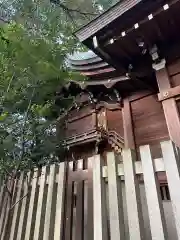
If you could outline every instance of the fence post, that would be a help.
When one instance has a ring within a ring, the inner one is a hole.
[[[87,225],[86,238],[84,239],[91,240],[93,239],[94,232],[93,225],[93,162],[94,158],[92,157],[90,158],[88,158],[88,174],[87,191],[87,221]]]
[[[77,197],[76,208],[76,214],[75,231],[75,240],[83,240],[83,231],[84,225],[83,227],[84,205],[84,182],[81,180],[77,182],[77,192],[76,199]],[[78,160],[77,163],[77,171],[82,170],[83,170],[83,160]]]
[[[144,180],[146,194],[147,202],[148,209],[150,222],[152,238],[154,240],[166,240],[168,236],[165,222],[163,206],[162,207],[162,202],[160,199],[160,190],[159,186],[157,182],[157,179],[154,168],[154,164],[151,156],[150,147],[148,145],[140,147],[140,152],[142,164]]]
[[[178,187],[180,186],[180,167],[179,158],[177,152],[177,150],[174,143],[170,141],[166,141],[161,143],[162,152],[166,170],[167,177],[172,204],[175,219],[176,231],[177,229],[178,240],[180,240],[180,192]]]
[[[24,177],[24,173],[21,173],[20,179],[18,180],[17,181],[18,188],[17,191],[16,200],[15,198],[15,203],[17,203],[15,207],[14,208],[13,218],[12,221],[10,235],[10,240],[13,240],[14,238],[15,231],[16,225],[18,222],[17,223],[17,218],[18,210],[20,206],[20,201],[18,204],[18,202],[20,199],[21,193],[23,182]]]
[[[30,235],[32,222],[33,213],[33,209],[35,201],[35,197],[37,185],[38,179],[38,172],[35,168],[35,171],[33,175],[32,184],[31,195],[29,205],[28,215],[27,219],[26,228],[25,235],[25,239],[28,240],[30,239]]]
[[[63,223],[63,219],[64,201],[65,182],[65,178],[66,172],[65,173],[66,167],[65,169],[66,164],[63,162],[59,164],[58,182],[57,193],[56,210],[55,223],[54,236],[54,240],[60,240],[62,237]]]
[[[42,212],[43,198],[45,189],[46,181],[47,167],[43,167],[41,171],[40,184],[39,191],[38,202],[36,215],[35,226],[34,232],[34,236],[33,240],[38,240],[39,238],[40,228],[41,216]]]
[[[125,189],[126,193],[127,209],[128,218],[129,232],[130,240],[140,240],[145,239],[144,236],[144,227],[142,213],[140,198],[140,195],[138,183],[136,178],[135,167],[135,162],[136,158],[135,151],[134,151],[130,149],[124,149],[123,152],[124,175],[125,179]]]
[[[44,225],[44,229],[43,240],[49,240],[50,238],[50,227],[51,219],[52,203],[53,195],[55,176],[56,165],[54,164],[50,166],[49,180],[48,185],[47,201],[46,206],[45,221]]]
[[[111,239],[125,240],[124,221],[123,205],[122,194],[122,189],[121,184],[120,177],[118,177],[117,167],[117,163],[113,152],[107,154],[107,161],[108,181],[108,185],[109,205],[110,225]]]
[[[107,230],[106,210],[105,193],[105,188],[104,184],[105,184],[104,180],[102,177],[102,161],[100,156],[98,155],[97,155],[92,159],[93,163],[93,191],[94,215],[94,240],[107,240],[107,235],[108,237]]]
[[[21,239],[22,234],[23,230],[23,224],[25,216],[25,213],[27,205],[27,201],[28,195],[27,197],[28,192],[29,184],[31,180],[30,174],[31,176],[30,172],[29,172],[26,177],[26,179],[24,179],[23,186],[24,187],[23,196],[27,196],[25,198],[23,198],[21,207],[20,216],[18,229],[17,234],[17,239]]]

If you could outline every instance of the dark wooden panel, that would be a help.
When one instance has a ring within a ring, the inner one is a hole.
[[[72,118],[76,118],[76,117],[80,118],[87,114],[89,114],[92,110],[91,106],[84,106],[84,107],[78,110],[76,109],[70,111],[68,115],[68,119],[70,122]]]
[[[169,138],[167,127],[164,115],[161,103],[158,100],[156,95],[152,95],[147,97],[131,103],[132,112],[133,124],[134,125],[135,141],[137,146],[143,145],[147,144],[154,145],[165,139]]]
[[[179,73],[180,75],[180,60],[176,60],[178,61],[174,62],[168,66],[167,65],[168,73],[170,77],[178,74]]]
[[[72,166],[69,166],[67,186],[66,193],[66,211],[65,228],[64,239],[67,240],[71,240],[72,238],[72,230],[73,214],[73,209],[74,193],[74,184],[72,180],[70,175],[72,172]]]
[[[167,67],[169,76],[170,76],[170,80],[171,84],[172,87],[176,87],[176,86],[180,85],[180,60],[177,60],[177,61],[173,63]]]
[[[124,104],[123,111],[123,124],[124,136],[125,148],[128,148],[135,149],[135,143],[134,134],[132,118],[131,108],[131,104],[128,98],[127,98],[123,100]]]
[[[124,133],[123,128],[123,126],[122,111],[120,110],[111,111],[107,110],[107,123],[108,129],[109,131],[113,130],[115,131],[123,137]]]
[[[172,88],[173,87],[175,87],[180,85],[180,73],[176,75],[175,75],[170,78]]]
[[[180,100],[176,101],[177,106],[179,114],[180,116]]]
[[[67,124],[66,137],[74,136],[74,135],[78,134],[85,133],[93,129],[94,127],[94,123],[92,115],[90,115],[88,116],[78,120],[77,118],[77,120]]]

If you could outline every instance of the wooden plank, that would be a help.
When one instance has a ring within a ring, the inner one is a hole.
[[[165,172],[165,168],[163,159],[162,158],[158,158],[153,160],[154,168],[155,172]],[[138,174],[142,174],[143,172],[142,167],[142,163],[141,161],[137,161],[134,163],[135,167],[135,173]],[[124,176],[124,168],[123,163],[119,163],[117,167],[118,167],[118,176]],[[107,166],[103,166],[103,170],[102,172],[103,178],[107,178],[108,175],[107,170]]]
[[[49,240],[51,238],[50,233],[51,221],[52,205],[53,195],[55,180],[56,165],[54,164],[50,166],[49,181],[48,187],[47,200],[46,207],[45,220],[44,227],[43,240]]]
[[[17,239],[21,240],[21,236],[23,231],[24,231],[23,229],[23,225],[24,221],[26,208],[27,204],[27,197],[25,197],[24,199],[23,197],[22,204],[20,214],[19,223],[17,233]],[[29,189],[28,185],[29,187],[29,182],[31,181],[30,174],[30,172],[29,172],[26,177],[26,179],[24,179],[24,187],[23,196],[27,195]]]
[[[85,240],[92,240],[94,235],[93,220],[93,162],[94,158],[92,157],[90,158],[88,158],[88,174],[87,191],[87,231],[85,236],[86,236]]]
[[[172,63],[171,65],[167,66],[169,75],[171,76],[178,75],[176,74],[180,73],[180,60],[178,59],[177,61]]]
[[[125,184],[126,198],[127,206],[128,222],[129,230],[130,240],[140,240],[145,239],[144,236],[144,230],[142,212],[140,199],[140,195],[139,188],[136,176],[135,175],[135,168],[134,163],[136,159],[135,154],[135,152],[129,149],[124,149],[123,152],[124,173],[125,179]]]
[[[71,176],[71,174],[73,170],[73,162],[70,162],[68,168],[69,166],[68,173],[67,189],[66,200],[66,208],[65,231],[65,240],[71,240],[72,232],[72,225],[73,209],[73,203],[74,185]]]
[[[125,238],[124,221],[123,204],[122,195],[122,191],[121,182],[117,175],[118,174],[117,170],[117,164],[114,153],[113,154],[112,152],[107,154],[107,160],[108,180],[108,185],[109,205],[110,225],[111,239],[115,239],[124,240]]]
[[[37,240],[39,239],[40,229],[41,217],[42,211],[43,199],[45,188],[46,183],[47,167],[43,167],[41,171],[41,176],[39,180],[40,181],[40,185],[38,198],[38,202],[36,214],[35,227],[34,232],[34,236],[33,240]]]
[[[144,180],[146,195],[148,209],[150,222],[151,231],[152,239],[155,240],[165,240],[168,238],[164,214],[163,207],[161,199],[160,190],[156,174],[155,175],[155,170],[153,162],[151,155],[150,149],[151,148],[148,145],[140,147],[140,152],[144,176]]]
[[[20,203],[18,203],[14,208],[13,217],[11,227],[10,237],[9,240],[13,240],[14,238],[14,237],[16,226],[18,223],[17,221],[18,211],[20,207]],[[19,180],[18,183],[17,195],[16,196],[15,203],[16,203],[20,200],[21,196],[22,187],[23,185],[24,173],[22,172]]]
[[[177,107],[176,101],[173,99],[169,99],[162,102],[163,107],[165,116],[168,129],[169,133],[170,139],[176,143],[176,145],[180,147],[180,124],[179,113]]]
[[[75,240],[83,240],[83,233],[84,227],[83,222],[84,213],[83,215],[84,205],[84,183],[81,179],[77,184],[76,206],[76,214],[75,231]],[[83,169],[83,160],[78,160],[77,172],[78,171]]]
[[[180,147],[180,120],[176,102],[174,98],[169,98],[171,99],[164,100],[162,103],[166,121],[170,138],[172,141],[176,143],[176,145]],[[160,93],[162,92],[169,91],[170,87],[171,89],[170,79],[166,68],[164,65],[164,68],[161,69],[156,71],[156,76],[159,87]],[[163,67],[163,63],[162,66]]]
[[[0,216],[1,214],[3,202],[4,190],[5,190],[4,187],[4,181],[1,187],[0,196]]]
[[[171,98],[176,97],[180,95],[180,86],[176,86],[178,87],[171,88],[165,91],[162,91],[162,92],[158,94],[158,98],[160,102],[161,101]]]
[[[134,133],[133,131],[132,120],[131,111],[130,102],[128,98],[124,99],[124,108],[122,110],[123,116],[123,120],[124,136],[125,148],[128,148],[135,149]]]
[[[134,6],[142,1],[143,0],[129,0],[121,2],[120,2],[110,11],[105,12],[105,14],[103,14],[99,17],[92,21],[87,25],[76,32],[76,36],[78,37],[81,42],[92,36],[110,23],[118,18],[122,15],[127,11],[134,7]]]
[[[88,176],[88,170],[86,169],[84,170],[75,171],[70,173],[69,173],[72,179],[72,181],[74,181],[87,180]]]
[[[180,238],[180,191],[177,190],[178,186],[180,186],[180,175],[179,158],[177,150],[175,146],[175,144],[170,141],[166,141],[161,143],[162,152],[165,165],[167,178],[168,182],[172,205],[175,221],[176,228],[178,237],[179,240]]]
[[[95,155],[97,156],[94,156],[93,165],[93,199],[94,207],[93,211],[94,217],[93,222],[94,220],[94,240],[107,240],[107,235],[108,237],[107,230],[106,208],[105,197],[105,188],[104,184],[105,184],[102,177],[102,161],[99,155]]]
[[[58,240],[62,239],[63,223],[64,204],[64,200],[65,182],[66,168],[66,164],[63,162],[59,164],[58,182],[57,193],[56,210],[55,222],[54,235],[54,240]]]
[[[2,209],[0,219],[0,239],[1,237],[2,232],[3,234],[3,230],[5,219],[7,209],[8,195],[7,191],[5,190],[4,196],[5,194],[2,205]]]
[[[137,92],[133,93],[130,97],[129,95],[129,100],[130,102],[139,100],[143,98],[148,97],[148,96],[153,94],[153,92],[149,90],[145,90],[142,92]]]
[[[35,197],[37,185],[38,179],[38,171],[36,170],[33,175],[32,184],[31,194],[30,198],[29,207],[27,219],[25,234],[25,239],[28,240],[30,239],[31,235],[31,228],[32,222],[33,210],[35,201]]]

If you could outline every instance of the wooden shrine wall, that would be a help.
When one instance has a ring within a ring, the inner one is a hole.
[[[120,110],[115,110],[113,111],[107,110],[107,118],[108,130],[112,130],[116,131],[119,135],[123,137],[124,135],[123,124],[123,120],[122,111]]]
[[[66,137],[70,137],[75,135],[77,134],[81,134],[87,132],[91,130],[95,127],[92,115],[92,108],[89,106],[85,107],[81,108],[83,109],[78,110],[74,110],[68,115],[68,119],[66,129]]]
[[[170,137],[169,136],[165,119],[163,111],[161,104],[162,103],[158,101],[156,93],[155,95],[151,95],[143,98],[136,101],[131,102],[132,123],[134,131],[134,136],[136,147],[138,147],[141,145],[149,144],[151,146],[152,150],[153,157],[157,157],[155,158],[161,157],[160,145],[160,141],[166,140]]]
[[[177,60],[177,61],[173,63],[168,66],[168,71],[170,78],[171,86],[174,87],[180,86],[180,60]],[[179,100],[176,101],[179,113],[180,113],[180,97]]]

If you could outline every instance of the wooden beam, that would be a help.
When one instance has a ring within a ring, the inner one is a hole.
[[[166,91],[164,91],[158,94],[158,98],[160,102],[161,101],[175,97],[179,96],[180,94],[180,86],[176,86],[178,87],[171,88]]]
[[[176,101],[173,97],[162,101],[162,104],[164,112],[167,125],[169,133],[170,138],[176,145],[180,147],[180,122],[179,113],[177,107]],[[154,64],[153,67],[156,71],[156,76],[160,92],[160,93],[164,94],[163,93],[168,91],[171,89],[170,78],[168,74],[167,69],[165,65],[166,64],[165,60],[163,60],[158,64]]]
[[[141,146],[140,148],[140,152],[142,165],[144,180],[144,181],[147,203],[149,215],[150,225],[151,229],[152,239],[161,240],[166,240],[168,237],[167,230],[165,222],[165,218],[161,199],[159,183],[158,182],[157,174],[155,172],[154,162],[153,162],[151,154],[150,148],[147,144],[146,146]]]
[[[180,191],[177,190],[177,186],[179,186],[180,182],[180,175],[179,158],[177,149],[175,145],[171,141],[168,141],[161,143],[162,152],[165,166],[166,170],[167,177],[169,188],[171,199],[172,207],[174,215],[175,223],[176,231],[177,229],[178,240],[180,239],[180,203],[179,205],[180,199]]]
[[[124,136],[125,148],[135,149],[135,144],[133,128],[132,122],[131,109],[130,102],[128,98],[125,98],[124,101],[124,106],[122,110],[123,116],[123,120]]]
[[[117,175],[118,168],[117,167],[117,159],[115,159],[115,154],[111,152],[107,154],[107,164],[108,180],[109,204],[109,209],[110,227],[111,239],[117,239],[121,240],[125,239],[124,219],[123,204],[123,199],[121,182]]]
[[[131,102],[136,101],[151,95],[156,92],[152,92],[149,90],[145,90],[141,92],[136,92],[132,94],[134,95],[129,96],[129,101]]]
[[[102,174],[102,160],[99,155],[95,155],[93,161],[93,207],[94,208],[93,210],[94,220],[93,218],[94,226],[94,240],[107,240],[108,236],[107,229],[106,207],[105,198],[105,182],[103,181]]]
[[[128,219],[129,233],[129,239],[132,240],[140,240],[145,239],[144,231],[143,218],[140,197],[140,193],[139,186],[137,178],[135,171],[135,167],[136,155],[135,151],[128,149],[123,149],[123,161],[124,167],[125,187],[126,196],[127,210]]]

